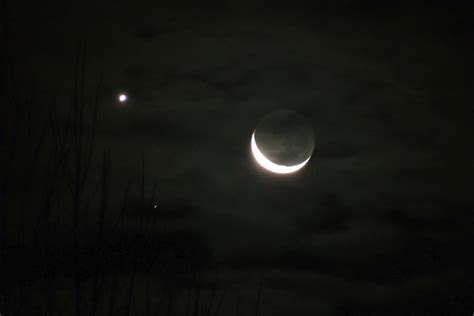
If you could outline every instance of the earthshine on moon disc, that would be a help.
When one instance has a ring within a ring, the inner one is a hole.
[[[299,170],[305,166],[311,157],[314,147],[314,137],[312,129],[306,122],[302,116],[292,111],[280,110],[269,114],[261,120],[252,134],[251,143],[251,150],[254,158],[262,167],[269,171],[280,174],[287,174],[295,172]]]

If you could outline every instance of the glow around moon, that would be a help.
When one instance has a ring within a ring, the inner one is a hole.
[[[263,154],[259,149],[256,143],[255,138],[255,132],[253,132],[251,140],[251,150],[254,157],[257,162],[265,169],[274,173],[281,174],[287,174],[295,172],[299,170],[305,166],[311,157],[308,157],[306,160],[299,164],[290,166],[277,164],[273,162],[263,155]]]

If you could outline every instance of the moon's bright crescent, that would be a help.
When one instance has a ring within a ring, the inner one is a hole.
[[[251,150],[254,157],[257,162],[264,168],[269,171],[280,174],[286,174],[295,172],[299,170],[305,166],[311,157],[308,157],[306,160],[299,164],[290,166],[284,165],[280,165],[273,162],[264,156],[257,146],[255,139],[255,132],[253,132],[251,140]]]

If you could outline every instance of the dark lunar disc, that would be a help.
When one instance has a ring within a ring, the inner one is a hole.
[[[303,162],[311,156],[314,148],[314,137],[312,128],[308,125],[303,117],[295,112],[287,110],[280,110],[271,113],[263,118],[258,124],[255,131],[255,140],[258,148],[266,158],[279,165],[291,166],[299,164]]]

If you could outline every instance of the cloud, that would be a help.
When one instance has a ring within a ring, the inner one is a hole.
[[[126,22],[112,14],[107,26],[91,38],[91,67],[104,69],[104,86],[97,148],[111,148],[114,182],[141,178],[140,157],[145,154],[147,179],[158,176],[157,209],[142,206],[134,200],[125,218],[125,230],[120,238],[138,241],[125,247],[127,251],[139,245],[162,244],[191,247],[199,260],[210,260],[213,251],[221,255],[221,260],[236,271],[229,272],[230,283],[241,270],[252,269],[266,272],[270,298],[281,298],[290,292],[297,297],[302,312],[317,311],[331,315],[406,314],[408,304],[413,314],[438,311],[453,315],[468,305],[469,281],[463,275],[474,263],[466,245],[472,238],[472,211],[470,178],[472,150],[469,144],[472,126],[457,123],[470,107],[466,77],[460,80],[457,72],[471,64],[463,62],[456,47],[441,43],[428,22],[429,35],[418,30],[425,20],[413,24],[379,16],[374,20],[291,13],[242,15],[216,12],[178,14],[177,27],[156,26],[134,11]],[[316,139],[314,156],[301,172],[289,177],[276,177],[263,172],[253,161],[248,151],[251,132],[264,115],[282,107],[300,112],[314,128]],[[155,220],[172,228],[173,236],[157,236],[158,228],[133,238],[138,223]],[[53,87],[62,64],[38,63],[33,71],[50,77],[48,83]],[[49,51],[60,51],[64,43],[45,31],[51,44],[43,58],[53,58]],[[131,101],[121,108],[116,103],[116,91],[126,88]],[[153,256],[155,248],[143,248],[147,255]],[[293,303],[282,300],[288,310]],[[146,189],[148,193],[151,183],[147,180]]]

